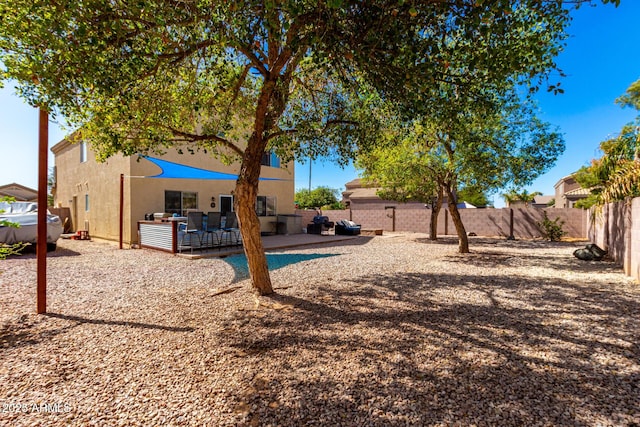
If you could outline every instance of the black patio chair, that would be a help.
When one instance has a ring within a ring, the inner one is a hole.
[[[198,241],[198,248],[202,248],[202,241],[205,231],[203,228],[203,212],[189,212],[187,215],[187,219],[186,228],[182,232],[182,237],[179,249],[180,253],[185,246],[185,240],[188,235],[189,239],[189,246],[191,250],[191,253],[193,253],[194,246],[194,237],[196,237]]]

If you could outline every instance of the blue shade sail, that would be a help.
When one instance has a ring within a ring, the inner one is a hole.
[[[147,176],[147,178],[160,178],[183,179],[216,180],[237,180],[239,175],[213,171],[189,166],[155,158],[148,156],[140,156],[153,163],[161,169],[161,173],[151,176]],[[267,178],[261,177],[260,180],[283,180],[276,178]]]

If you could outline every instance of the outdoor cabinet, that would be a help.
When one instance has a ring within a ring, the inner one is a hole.
[[[292,234],[298,234],[302,233],[302,216],[293,214],[284,214],[280,215],[277,215],[277,234],[281,234],[285,235]]]

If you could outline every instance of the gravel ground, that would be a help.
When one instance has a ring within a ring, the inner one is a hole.
[[[434,243],[419,233],[360,238],[351,242],[269,253],[275,297],[253,297],[242,258],[188,260],[151,250],[120,250],[108,243],[63,240],[48,259],[48,315],[35,315],[36,263],[34,254],[0,261],[0,425],[247,426],[483,426],[640,426],[640,287],[609,262],[579,262],[571,253],[585,244],[471,239],[472,254],[459,255],[453,238]]]

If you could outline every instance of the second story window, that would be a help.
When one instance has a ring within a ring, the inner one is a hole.
[[[83,163],[87,161],[87,150],[86,141],[85,143],[84,141],[80,143],[80,162]]]
[[[280,159],[274,152],[268,151],[263,154],[261,162],[261,165],[266,166],[268,166],[278,168],[280,167]]]

